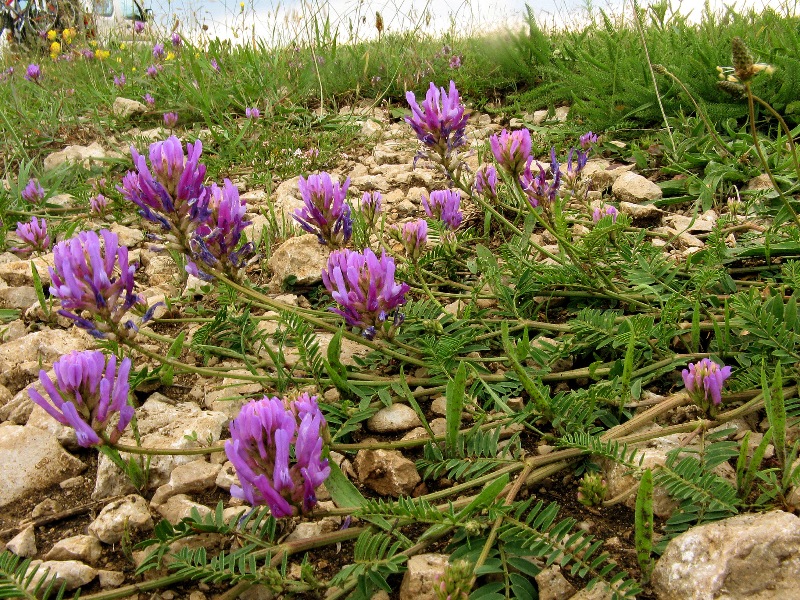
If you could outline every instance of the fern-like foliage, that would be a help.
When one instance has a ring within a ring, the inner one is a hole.
[[[423,479],[436,479],[444,476],[458,481],[462,481],[475,478],[487,473],[498,467],[507,465],[518,461],[520,456],[519,442],[516,436],[501,448],[499,447],[500,435],[500,427],[489,430],[475,430],[466,435],[458,434],[456,453],[458,458],[445,457],[440,447],[433,444],[426,444],[424,451],[424,456],[416,462],[417,469],[421,471]]]
[[[784,364],[791,364],[800,360],[800,331],[798,327],[796,295],[791,296],[785,304],[782,295],[774,295],[764,301],[755,289],[732,296],[730,306],[734,314],[730,325],[741,332],[745,346],[749,345],[752,352],[760,354],[770,362],[776,359]]]
[[[571,517],[556,521],[559,509],[556,503],[545,504],[542,500],[535,503],[532,498],[515,507],[512,513],[507,516],[497,537],[503,542],[503,549],[507,555],[542,559],[549,565],[557,562],[573,576],[588,579],[587,586],[591,587],[602,582],[609,586],[616,598],[631,598],[641,591],[636,582],[612,560],[608,552],[599,552],[604,542],[576,527],[577,521]]]
[[[290,311],[282,311],[281,316],[281,321],[285,327],[287,338],[295,344],[300,358],[300,362],[304,369],[320,384],[320,378],[325,377],[326,373],[323,355],[320,348],[318,337],[312,326],[299,315]]]
[[[332,586],[342,585],[352,578],[356,578],[357,584],[354,593],[351,597],[369,599],[374,592],[381,589],[388,593],[393,591],[386,579],[389,575],[401,572],[408,557],[400,552],[402,545],[388,534],[371,530],[367,530],[360,535],[355,544],[353,563],[343,568],[330,582]]]
[[[432,524],[444,522],[447,518],[446,513],[441,512],[433,505],[423,498],[400,497],[397,501],[388,501],[381,499],[372,499],[367,501],[355,512],[353,516],[369,521],[376,518],[385,519],[390,519],[395,526],[413,523],[427,523]]]
[[[4,551],[0,556],[0,599],[21,598],[27,600],[61,600],[64,596],[66,589],[66,582],[61,581],[61,585],[57,585],[58,579],[49,576],[49,571],[44,569],[41,573],[38,566],[31,567],[31,559],[23,559],[8,551]]]
[[[583,450],[587,453],[597,457],[601,457],[618,463],[632,469],[638,467],[641,463],[643,456],[637,457],[637,448],[630,448],[626,445],[613,440],[602,440],[598,436],[580,432],[582,433],[573,433],[563,436],[558,442],[559,447],[572,448],[578,448]]]

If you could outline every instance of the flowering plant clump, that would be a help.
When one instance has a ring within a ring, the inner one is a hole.
[[[360,328],[364,337],[371,340],[380,332],[385,333],[383,326],[388,319],[389,313],[405,302],[405,295],[409,288],[408,284],[395,282],[395,261],[384,252],[379,259],[368,247],[363,253],[345,249],[332,252],[328,259],[327,268],[322,271],[322,282],[339,306],[330,309],[345,318],[347,325]],[[403,319],[402,314],[396,311],[392,327],[388,333],[390,337],[393,333],[393,328],[399,326]]]
[[[380,192],[374,191],[376,192],[364,192],[361,201],[360,207],[362,215],[367,226],[371,228],[375,227],[379,216],[382,210],[382,196]]]
[[[611,217],[613,223],[615,223],[617,219],[619,212],[614,206],[608,205],[603,206],[595,208],[592,215],[592,219],[594,223],[598,222],[603,218],[607,216]]]
[[[11,248],[10,251],[26,255],[36,252],[44,252],[50,249],[51,245],[51,239],[47,230],[47,224],[44,218],[40,220],[34,216],[29,223],[18,222],[15,232],[16,236],[21,240],[22,245],[19,247]]]
[[[109,204],[109,200],[106,196],[101,193],[97,193],[89,198],[90,204],[90,208],[91,212],[100,215],[104,215],[107,208]]]
[[[39,83],[42,76],[41,68],[36,64],[33,63],[28,65],[26,72],[24,76],[25,79],[34,83]]]
[[[390,234],[402,244],[407,255],[412,261],[416,261],[422,254],[427,243],[427,235],[428,227],[426,219],[417,219],[417,220],[404,223],[401,225],[396,225],[389,229]]]
[[[111,354],[107,360],[102,351],[74,351],[56,361],[53,366],[56,378],[55,382],[48,377],[46,370],[40,370],[39,379],[49,400],[32,387],[28,389],[29,397],[59,422],[74,427],[80,447],[88,447],[103,444],[102,436],[107,435],[110,443],[116,443],[133,417],[134,409],[128,403],[131,362],[129,358],[123,359],[117,370],[117,358]],[[110,433],[106,433],[109,425],[114,425]],[[116,425],[113,417],[118,414]]]
[[[500,135],[491,135],[490,140],[490,145],[494,156],[500,166],[510,175],[516,179],[528,168],[531,159],[532,145],[531,137],[529,129],[522,129],[509,132],[503,129]]]
[[[682,370],[682,377],[687,391],[694,402],[708,413],[713,414],[722,401],[721,391],[725,381],[731,375],[732,367],[719,365],[707,357],[695,363],[690,363],[687,369]]]
[[[414,93],[410,91],[405,94],[412,113],[411,117],[405,117],[406,122],[411,126],[420,141],[438,156],[443,166],[448,170],[451,166],[452,154],[460,147],[466,144],[466,126],[469,116],[466,112],[465,107],[460,101],[459,94],[453,81],[450,81],[449,93],[443,88],[438,88],[432,82],[421,107],[417,102]]]
[[[485,195],[492,199],[496,198],[496,188],[498,180],[497,171],[493,165],[484,165],[476,172],[474,186],[477,193]]]
[[[173,129],[177,125],[179,118],[178,114],[173,112],[164,113],[163,117],[166,127]]]
[[[273,516],[279,518],[306,513],[313,509],[317,501],[315,490],[326,480],[330,473],[327,459],[322,459],[323,433],[326,423],[317,403],[316,397],[303,393],[296,401],[288,402],[276,397],[254,400],[245,405],[230,425],[231,439],[225,443],[225,453],[234,466],[241,485],[231,487],[232,496],[242,499],[254,506],[268,505]]]
[[[427,215],[432,218],[441,219],[449,229],[454,230],[459,227],[463,219],[463,215],[460,209],[461,196],[458,190],[449,189],[447,190],[439,190],[431,192],[429,198],[422,197],[422,205]]]
[[[117,235],[107,230],[101,230],[103,246],[98,235],[92,231],[84,231],[56,245],[54,251],[54,267],[49,268],[52,284],[50,288],[51,295],[61,301],[60,314],[75,321],[78,326],[85,329],[95,337],[112,339],[122,334],[119,323],[131,307],[144,303],[140,296],[133,292],[136,265],[129,265],[127,247],[119,246]],[[126,325],[130,330],[134,326],[130,320]],[[81,311],[87,311],[87,316],[80,315]]]
[[[338,181],[334,181],[326,171],[318,174],[310,175],[307,180],[301,176],[298,185],[304,203],[304,207],[297,209],[293,215],[295,219],[305,231],[317,235],[320,243],[338,247],[344,246],[352,236],[352,220],[350,207],[345,201],[347,190],[350,184],[350,178],[346,179],[343,185]]]
[[[29,180],[27,184],[21,193],[23,199],[33,204],[39,204],[44,198],[46,194],[45,190],[40,184],[37,179],[34,178]]]
[[[246,107],[245,112],[246,118],[253,120],[256,120],[260,118],[260,109],[253,107]]]
[[[532,158],[528,163],[520,179],[522,187],[532,207],[541,206],[546,209],[550,207],[556,199],[560,190],[561,180],[560,165],[556,157],[555,149],[551,148],[551,158],[550,173],[553,179],[548,179],[548,175],[543,165],[537,162],[538,170],[537,174],[533,176],[530,166],[532,163]]]
[[[601,473],[585,473],[578,486],[577,500],[582,504],[588,507],[599,506],[605,501],[608,488],[606,482]]]

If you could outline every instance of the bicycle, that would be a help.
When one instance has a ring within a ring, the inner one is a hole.
[[[56,27],[59,19],[59,8],[56,0],[3,0],[0,6],[0,16],[3,29],[8,29],[10,33],[10,38],[17,43],[21,44],[30,43],[36,40],[39,36]]]

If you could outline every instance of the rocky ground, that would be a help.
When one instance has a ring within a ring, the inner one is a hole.
[[[195,456],[159,456],[151,460],[147,488],[139,493],[107,457],[78,447],[73,430],[58,424],[28,398],[26,389],[63,354],[96,347],[91,337],[38,304],[29,262],[7,252],[0,255],[0,308],[20,309],[23,317],[0,326],[0,472],[5,476],[0,491],[0,547],[38,563],[65,580],[70,591],[84,585],[82,597],[122,587],[130,598],[200,600],[218,595],[224,588],[200,583],[152,592],[127,587],[151,578],[133,575],[149,551],[132,549],[134,544],[150,535],[160,518],[176,523],[193,512],[209,514],[221,500],[226,518],[248,509],[227,493],[237,476],[223,453]],[[796,581],[800,573],[800,520],[792,514],[777,511],[764,514],[747,514],[694,529],[674,540],[658,563],[647,595],[661,599],[796,599]],[[246,400],[266,392],[260,384],[177,375],[172,386],[149,385],[136,389],[138,432],[145,447],[188,449],[213,444],[227,437],[227,424]],[[419,196],[446,185],[443,179],[422,163],[412,168],[417,143],[404,123],[392,121],[383,109],[343,109],[354,117],[371,152],[343,157],[333,174],[351,177],[351,199],[373,189],[382,192],[390,223],[423,216]],[[627,163],[594,158],[587,167],[595,199],[610,198],[638,224],[671,236],[652,238],[672,259],[680,261],[701,248],[718,215],[711,210],[695,219],[686,214],[665,212],[650,203],[661,197],[661,189]],[[179,296],[185,305],[209,303],[202,282],[191,277],[185,282],[171,257],[150,251],[142,222],[132,216],[128,222],[94,222],[117,233],[141,266],[136,281],[150,304]],[[309,306],[302,291],[318,283],[328,254],[312,234],[287,238],[271,255],[264,270],[255,266],[247,275],[289,304]],[[396,450],[362,450],[351,456],[334,455],[345,473],[369,495],[396,497],[426,493],[412,456]],[[563,490],[574,496],[574,487],[563,474],[548,481],[538,493],[560,502],[586,529],[605,539],[605,545],[618,561],[634,570],[632,494],[621,504],[592,511],[559,494]],[[294,209],[301,206],[296,177],[280,183],[272,194],[248,187],[246,176],[237,182],[251,212],[247,237],[259,241],[269,220],[263,214],[273,210],[278,221],[290,222]],[[362,439],[394,440],[428,436],[414,411],[401,403],[377,412],[367,423]],[[433,598],[432,584],[448,557],[436,552],[412,557],[394,597],[418,600]],[[579,591],[576,581],[553,566],[537,577],[540,599],[610,598],[608,590]],[[65,161],[88,163],[118,151],[95,143],[70,147],[47,158],[48,169]],[[341,527],[339,516],[306,521],[291,520],[283,525],[290,540],[312,537]],[[469,135],[473,148],[483,144],[502,127],[483,114],[471,120]],[[663,464],[667,450],[685,442],[680,435],[644,445],[645,464]],[[621,493],[635,483],[619,467],[606,466],[611,497]],[[432,397],[425,404],[433,432],[444,431],[444,399]],[[656,514],[664,519],[675,507],[663,489],[656,496]],[[53,256],[49,254],[32,259],[46,287]],[[322,574],[341,565],[342,554],[319,558],[316,566]],[[764,429],[758,422],[736,422],[737,436],[753,429],[751,443]],[[174,325],[156,322],[148,327],[168,339],[175,336]],[[163,355],[169,345],[140,336],[141,345]],[[141,150],[145,139],[160,139],[163,130],[133,132]],[[343,363],[364,349],[344,340]],[[51,201],[67,208],[76,205],[73,198],[63,193]],[[251,588],[241,598],[269,598],[265,589]],[[274,334],[276,320],[263,319],[258,326]],[[323,489],[321,510],[334,506]],[[332,402],[338,391],[316,390]],[[164,305],[155,316],[176,316]],[[291,278],[295,291],[285,292],[282,283]],[[467,161],[474,170],[479,165],[476,152]],[[210,366],[242,366],[213,359]],[[286,352],[287,366],[291,368],[298,357]],[[541,123],[545,115],[535,114],[526,120]],[[332,336],[320,333],[323,350]],[[201,361],[184,351],[183,361]],[[456,312],[463,308],[454,302],[446,310]],[[140,356],[136,365],[154,364]],[[187,345],[197,328],[188,329]],[[765,186],[759,177],[750,186]],[[217,543],[201,538],[190,543]],[[133,436],[120,441],[134,445]],[[554,240],[540,239],[545,248]],[[540,454],[552,450],[539,445]]]

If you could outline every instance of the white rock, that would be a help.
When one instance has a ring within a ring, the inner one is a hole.
[[[540,572],[535,578],[537,584],[539,595],[539,600],[566,600],[574,595],[576,590],[562,574],[561,569],[558,565],[551,565]]]
[[[106,544],[115,544],[121,540],[126,529],[136,532],[151,531],[154,527],[153,519],[150,514],[146,500],[141,496],[132,494],[108,504],[104,507],[98,516],[88,527],[90,533]]]
[[[31,266],[31,262],[35,265],[38,273],[45,288],[50,285],[51,281],[48,268],[54,264],[54,258],[53,253],[30,259],[21,260],[16,257],[13,260],[0,263],[0,279],[10,286],[34,286],[34,281]]]
[[[400,600],[433,600],[437,599],[436,588],[437,581],[444,573],[448,565],[448,556],[443,554],[419,554],[409,558],[406,571],[401,584],[399,596]]]
[[[3,426],[0,438],[0,471],[3,475],[3,484],[0,488],[0,507],[4,507],[32,493],[58,483],[83,471],[86,467],[81,461],[67,453],[52,434],[33,427],[24,427],[13,425]]]
[[[148,107],[144,104],[138,101],[122,97],[116,97],[112,106],[112,113],[116,116],[122,118],[128,118],[134,115],[140,114],[144,114],[148,111]]]
[[[196,460],[188,463],[176,466],[172,472],[168,483],[158,488],[151,501],[151,506],[156,506],[165,502],[170,497],[175,495],[207,491],[213,489],[216,484],[216,479],[223,465],[210,463],[203,460]]]
[[[377,450],[363,449],[358,452],[354,461],[354,466],[360,481],[368,487],[381,494],[396,497],[410,494],[421,480],[414,463],[395,450]]]
[[[275,216],[279,224],[283,222],[288,223],[296,223],[292,216],[296,209],[302,208],[304,204],[299,191],[298,184],[301,177],[297,176],[281,183],[276,189],[274,195],[273,207],[275,212]]]
[[[33,588],[42,580],[49,581],[56,578],[55,589],[58,589],[62,581],[66,584],[66,590],[72,590],[87,584],[91,582],[97,575],[97,571],[93,568],[80,562],[72,560],[65,561],[31,561],[31,568],[38,566],[38,570],[30,582],[29,589]]]
[[[729,600],[795,600],[798,596],[798,580],[800,576],[800,518],[780,510],[763,514],[746,514],[715,522],[694,527],[670,541],[655,567],[652,578],[652,585],[659,600],[710,600],[723,598]]]
[[[45,172],[66,163],[80,164],[86,169],[90,169],[93,164],[103,164],[98,162],[98,159],[106,159],[109,155],[98,142],[94,142],[88,146],[72,145],[68,146],[62,150],[51,154],[43,160]]]
[[[613,184],[612,191],[615,197],[621,201],[639,203],[661,199],[663,195],[661,188],[650,180],[636,173],[630,172],[626,172],[619,176]]]
[[[193,501],[186,494],[179,494],[171,497],[164,503],[156,507],[159,514],[171,523],[176,524],[183,519],[192,516],[192,511],[196,509],[200,516],[204,516],[212,512],[211,508]]]
[[[56,437],[63,447],[69,450],[76,450],[80,448],[74,428],[64,425],[57,421],[42,408],[37,404],[33,404],[32,410],[26,424],[31,427],[35,427],[47,431]]]
[[[90,564],[97,564],[102,555],[102,547],[100,542],[95,536],[87,535],[76,535],[64,539],[57,542],[49,552],[44,556],[45,560],[75,560]]]
[[[240,483],[234,467],[230,461],[226,461],[219,472],[215,481],[216,485],[221,488],[229,491],[232,485],[239,485]]]
[[[24,529],[11,539],[6,545],[6,549],[19,557],[28,558],[35,556],[38,552],[36,541],[34,526],[30,525]]]
[[[594,158],[587,161],[582,173],[584,177],[588,177],[591,182],[591,188],[594,190],[604,190],[613,185],[617,178],[624,173],[629,171],[634,168],[634,165],[629,165],[613,164],[607,160],[598,158]]]
[[[659,221],[664,211],[653,205],[645,204],[639,204],[623,201],[620,204],[620,211],[625,214],[631,217],[634,222],[649,221]]]
[[[125,575],[122,571],[110,570],[98,570],[98,582],[102,588],[119,588],[125,583]]]
[[[273,282],[280,286],[290,277],[296,285],[312,285],[321,281],[321,270],[327,267],[327,261],[329,253],[327,246],[320,244],[316,234],[305,234],[287,240],[276,249],[268,261],[268,265],[273,274]]]
[[[34,287],[30,286],[15,286],[0,289],[0,308],[5,309],[28,309],[38,298]]]
[[[145,235],[142,230],[133,228],[117,223],[113,223],[108,229],[117,235],[119,244],[130,248],[139,244],[145,240]]]
[[[422,424],[419,418],[413,409],[405,404],[396,403],[388,407],[384,407],[367,420],[367,429],[376,432],[397,432],[406,431]]]

